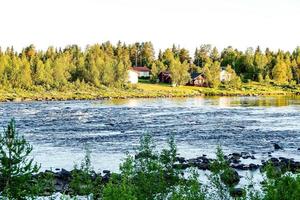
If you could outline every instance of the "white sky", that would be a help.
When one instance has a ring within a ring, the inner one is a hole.
[[[78,44],[84,48],[87,44],[100,43],[109,40],[114,43],[120,40],[127,43],[132,43],[138,41],[152,41],[156,50],[160,48],[165,49],[174,43],[190,50],[192,55],[197,46],[208,43],[221,49],[229,45],[244,50],[248,47],[255,47],[259,44],[262,48],[269,47],[273,50],[281,49],[291,50],[300,45],[300,0],[0,0],[0,46],[4,48],[12,45],[18,50],[32,43],[39,49],[45,49],[51,45],[57,47],[72,44]]]

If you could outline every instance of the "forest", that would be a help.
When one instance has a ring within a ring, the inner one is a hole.
[[[219,52],[217,48],[210,45],[202,45],[192,53],[185,48],[181,48],[175,45],[162,51],[160,49],[156,57],[153,44],[149,42],[136,43],[128,45],[119,41],[115,46],[109,42],[87,46],[83,51],[78,45],[71,45],[64,48],[58,48],[50,47],[44,51],[36,49],[33,44],[25,48],[20,52],[15,51],[13,47],[7,48],[6,50],[0,49],[0,88],[20,88],[26,90],[34,90],[37,88],[42,88],[48,90],[61,88],[70,85],[90,85],[96,87],[106,87],[121,88],[127,84],[127,70],[133,66],[148,66],[151,70],[151,80],[155,81],[160,72],[169,71],[171,75],[173,83],[177,85],[185,85],[190,79],[191,72],[202,72],[207,78],[209,83],[209,87],[218,88],[220,84],[218,72],[222,67],[234,74],[233,83],[227,83],[233,87],[239,87],[242,82],[246,83],[252,81],[264,83],[269,83],[291,85],[299,84],[300,80],[300,47],[295,48],[292,52],[279,50],[274,52],[269,49],[261,50],[259,46],[256,49],[250,48],[243,52],[230,46]]]

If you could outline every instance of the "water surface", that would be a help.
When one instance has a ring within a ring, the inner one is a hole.
[[[195,98],[145,99],[110,100],[92,101],[69,101],[5,103],[0,103],[0,126],[4,127],[11,117],[15,117],[18,131],[23,134],[34,147],[33,155],[36,161],[42,164],[43,169],[54,167],[69,169],[83,157],[83,148],[87,145],[92,152],[92,159],[95,170],[107,169],[116,170],[126,152],[134,152],[138,145],[139,137],[145,133],[151,134],[157,143],[159,148],[163,147],[169,135],[174,134],[177,141],[179,153],[186,157],[192,157],[204,154],[213,155],[217,145],[221,145],[226,152],[255,151],[260,158],[266,158],[269,151],[273,150],[272,143],[278,143],[284,147],[284,151],[275,152],[273,155],[299,158],[300,136],[300,98],[292,97],[216,97],[212,98],[202,97]]]

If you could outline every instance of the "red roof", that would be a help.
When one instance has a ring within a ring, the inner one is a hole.
[[[133,67],[133,70],[140,72],[149,72],[150,70],[150,69],[144,66],[136,66],[138,67]]]

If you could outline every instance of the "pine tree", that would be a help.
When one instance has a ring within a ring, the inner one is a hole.
[[[32,151],[32,146],[25,140],[23,136],[20,136],[15,127],[15,122],[13,118],[9,123],[7,127],[1,135],[0,133],[0,191],[2,191],[2,196],[6,197],[9,199],[26,199],[26,197],[34,197],[37,187],[32,181],[32,175],[38,172],[40,168],[38,165],[33,163],[33,159],[29,159],[28,157]]]
[[[155,59],[154,52],[154,48],[151,42],[146,42],[142,44],[141,51],[142,63],[140,63],[144,66],[146,66],[150,67],[152,63],[153,63]]]
[[[214,62],[215,61],[219,61],[220,57],[218,50],[216,47],[214,47],[211,52],[210,55],[211,60]]]
[[[265,69],[268,63],[268,59],[266,55],[262,54],[261,52],[257,50],[254,56],[254,72],[256,77],[257,77],[256,81],[257,79],[259,82],[260,77],[259,79],[259,73],[262,76],[265,72],[266,74],[266,69]]]

